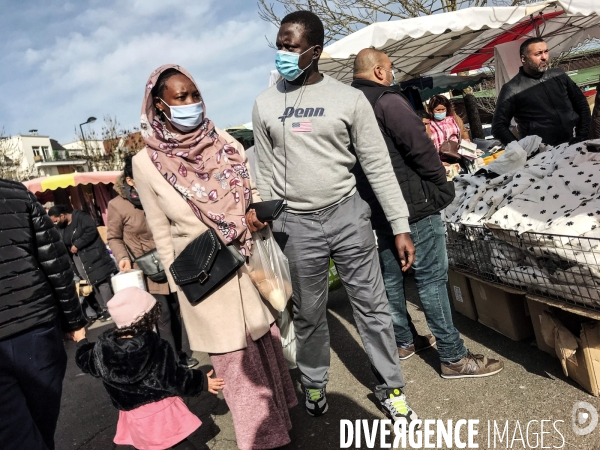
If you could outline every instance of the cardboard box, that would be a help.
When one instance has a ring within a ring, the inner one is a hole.
[[[478,317],[476,307],[473,298],[469,278],[462,274],[449,269],[448,275],[449,281],[449,289],[453,302],[455,310],[469,318],[476,321]]]
[[[537,347],[541,350],[555,357],[556,357],[555,349],[545,343],[542,332],[542,319],[544,311],[551,311],[552,307],[544,303],[532,300],[528,297],[527,303],[535,335]]]
[[[522,340],[533,336],[533,328],[525,300],[525,293],[521,291],[507,287],[496,285],[473,278],[471,278],[470,283],[477,312],[479,322],[516,341]]]
[[[589,322],[582,325],[580,337],[578,340],[579,347],[576,352],[574,361],[567,359],[567,367],[570,377],[574,380],[590,393],[595,396],[600,395],[600,323],[596,322]]]
[[[564,373],[593,395],[597,397],[600,393],[600,322],[583,317],[577,318],[581,321],[579,339],[572,333],[553,312],[543,312],[542,331],[546,343],[553,347],[561,363]]]

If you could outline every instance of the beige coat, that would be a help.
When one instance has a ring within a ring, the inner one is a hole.
[[[246,348],[245,327],[249,331],[253,340],[257,340],[268,332],[270,326],[274,321],[274,312],[259,295],[248,275],[246,267],[242,267],[235,276],[209,296],[193,307],[183,293],[174,282],[172,276],[168,273],[169,283],[172,290],[177,291],[182,314],[192,350],[213,353],[226,353]],[[187,203],[154,166],[146,150],[142,150],[133,159],[134,178],[139,195],[162,262],[165,268],[169,268],[177,255],[194,239],[207,230],[207,226],[196,217]],[[246,161],[244,149],[234,138],[224,131],[217,130],[219,134],[238,150]],[[253,202],[260,201],[254,182],[251,180]]]
[[[109,247],[118,262],[126,258],[131,260],[131,255],[135,259],[155,249],[156,245],[147,223],[146,217],[143,210],[134,207],[132,203],[125,198],[124,183],[122,174],[115,183],[114,189],[120,194],[108,203],[107,238]],[[168,282],[158,283],[146,278],[147,285],[149,293],[168,295],[170,292]],[[135,262],[132,267],[139,269]],[[131,251],[132,255],[128,252],[127,248]]]

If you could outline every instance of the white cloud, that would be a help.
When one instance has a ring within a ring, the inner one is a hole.
[[[27,63],[30,64],[36,63],[42,59],[42,56],[40,52],[32,49],[28,48],[25,53],[25,57],[24,58]]]
[[[221,128],[250,121],[254,98],[266,88],[274,54],[264,39],[265,34],[271,37],[276,31],[273,26],[260,20],[253,2],[233,2],[229,0],[194,2],[136,0],[132,2],[103,2],[85,10],[65,6],[60,29],[54,36],[43,36],[28,47],[13,52],[11,61],[23,75],[16,79],[0,78],[0,89],[7,92],[7,108],[0,108],[0,128],[3,124],[8,132],[15,133],[34,128],[61,141],[71,141],[76,126],[91,116],[116,115],[123,126],[132,127],[138,123],[145,82],[152,70],[165,63],[177,63],[186,68],[195,78],[205,99],[209,115]],[[50,31],[53,24],[31,23],[31,27],[47,26]],[[93,125],[100,130],[100,121]]]

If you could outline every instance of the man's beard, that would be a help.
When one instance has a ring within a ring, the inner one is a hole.
[[[546,71],[549,67],[547,62],[542,62],[538,65],[536,65],[529,60],[525,58],[525,63],[526,67],[532,71],[542,73]]]

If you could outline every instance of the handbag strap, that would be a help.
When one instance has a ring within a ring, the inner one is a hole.
[[[444,142],[445,141],[447,140],[447,136],[445,130],[440,127],[437,124],[436,126],[435,120],[432,121],[430,123],[435,126],[433,127],[435,128],[441,132],[444,138]]]
[[[135,263],[136,259],[133,255],[133,253],[129,247],[127,245],[123,239],[123,243],[129,255],[129,257],[132,263]]]
[[[436,128],[440,131],[441,131],[444,137],[444,141],[448,141],[449,139],[449,137],[448,137],[445,129],[436,125],[435,120],[434,120],[429,123],[432,124],[433,124],[435,128]],[[456,134],[458,141],[456,142],[460,143],[461,139],[460,134],[460,128],[459,130],[459,134],[457,136]],[[451,138],[454,134],[451,134],[450,137]],[[458,128],[458,123],[457,126]]]

